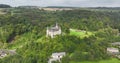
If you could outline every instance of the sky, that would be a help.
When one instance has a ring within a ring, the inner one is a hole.
[[[30,6],[42,6],[40,7],[49,6],[63,6],[78,7],[120,7],[120,0],[0,0],[0,4],[7,4],[15,7],[18,6],[25,6],[29,5]]]

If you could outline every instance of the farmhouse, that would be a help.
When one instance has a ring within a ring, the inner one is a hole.
[[[120,42],[113,42],[115,43],[111,43],[111,45],[116,46],[120,46]]]
[[[3,58],[9,55],[13,55],[16,54],[15,50],[10,50],[4,49],[0,49],[0,58]]]
[[[7,51],[5,50],[0,50],[0,58],[3,58],[7,56]]]
[[[52,63],[54,61],[59,61],[61,63],[61,59],[67,54],[64,52],[61,52],[57,53],[52,53],[51,58],[50,57],[48,63]]]
[[[55,35],[60,35],[61,33],[61,28],[62,27],[58,26],[57,22],[56,25],[57,26],[51,27],[48,28],[47,26],[46,35],[52,37],[50,38],[54,38]]]
[[[107,48],[107,52],[112,55],[118,55],[119,53],[119,49],[117,48]]]
[[[52,55],[52,58],[63,58],[61,57],[65,56],[65,52],[61,52],[57,53],[53,53]]]

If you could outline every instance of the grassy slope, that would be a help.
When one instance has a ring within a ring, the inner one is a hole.
[[[115,58],[114,58],[110,60],[102,60],[97,62],[93,61],[95,62],[91,61],[78,62],[69,62],[72,63],[120,63],[120,60],[119,60]]]
[[[70,29],[70,35],[72,35],[77,36],[81,38],[88,37],[91,35],[93,35],[93,33],[88,31],[87,32],[85,31],[80,30]]]

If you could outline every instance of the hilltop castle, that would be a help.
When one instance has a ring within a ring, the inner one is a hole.
[[[55,35],[60,35],[61,33],[61,27],[57,25],[59,24],[55,23],[57,24],[53,27],[49,27],[49,29],[47,26],[46,35],[52,37],[50,38],[54,38]]]

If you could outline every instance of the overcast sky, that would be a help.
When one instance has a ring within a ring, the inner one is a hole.
[[[81,7],[120,7],[120,0],[0,0],[0,4],[8,4],[12,6],[19,6],[24,5],[24,6],[28,5],[35,6],[66,6]]]

